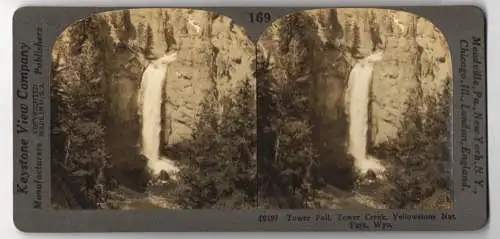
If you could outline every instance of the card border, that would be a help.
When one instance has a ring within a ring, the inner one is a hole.
[[[14,179],[13,183],[14,197],[14,223],[19,230],[26,232],[154,232],[177,231],[352,231],[347,223],[336,222],[326,223],[290,223],[285,220],[286,214],[303,215],[314,215],[321,213],[363,215],[367,213],[383,213],[389,215],[394,211],[398,212],[403,211],[408,214],[424,212],[402,210],[379,210],[367,211],[345,210],[320,210],[316,209],[298,210],[262,210],[258,209],[243,211],[222,210],[150,211],[128,211],[52,210],[50,204],[50,180],[43,181],[42,193],[45,205],[43,209],[33,209],[32,197],[16,193],[16,187],[22,171],[17,158],[20,148],[21,135],[16,133],[16,123],[20,118],[20,104],[28,104],[28,108],[33,96],[23,99],[16,97],[17,90],[21,85],[21,59],[20,50],[22,42],[32,42],[37,37],[35,28],[41,27],[43,34],[43,42],[53,42],[66,26],[83,17],[97,12],[135,8],[159,8],[157,7],[21,7],[15,13],[13,19],[13,79]],[[476,230],[484,227],[489,221],[489,203],[487,129],[486,46],[486,15],[480,7],[472,5],[455,6],[395,6],[371,7],[378,8],[400,10],[414,13],[426,18],[439,28],[447,40],[451,51],[453,66],[453,95],[460,95],[459,67],[460,63],[460,40],[466,39],[470,40],[473,36],[480,37],[484,43],[478,53],[484,62],[479,67],[483,74],[482,80],[478,87],[483,96],[478,105],[484,114],[481,131],[485,140],[479,151],[485,158],[477,164],[484,168],[485,174],[478,178],[485,180],[486,184],[477,194],[461,193],[459,185],[455,185],[454,208],[447,213],[456,214],[457,219],[452,221],[430,220],[400,221],[393,223],[392,231],[421,230]],[[257,40],[263,30],[267,28],[266,24],[257,25],[248,23],[247,16],[248,12],[261,11],[271,12],[274,20],[286,14],[296,11],[323,8],[335,8],[336,6],[308,7],[184,7],[194,9],[216,11],[234,19],[236,24],[243,26],[253,41]],[[31,85],[43,83],[48,90],[50,83],[50,64],[43,64],[42,74],[30,76]],[[50,162],[50,134],[39,138],[29,134],[25,139],[43,144],[43,159]],[[461,126],[459,110],[453,110],[453,145],[459,144]],[[258,221],[259,215],[280,215],[280,221],[263,223]],[[453,146],[454,159],[453,172],[459,172],[463,169],[457,162],[456,155],[460,155],[461,148]],[[50,62],[51,44],[43,44],[43,62]],[[43,178],[50,179],[50,164],[43,163]],[[50,109],[50,100],[47,96],[43,103],[46,109]],[[459,97],[453,97],[453,106],[461,104]],[[45,131],[50,133],[50,123],[46,123]],[[455,181],[460,183],[460,175],[454,174]],[[425,212],[439,217],[440,212]],[[30,153],[36,150],[31,143]],[[167,6],[163,8],[185,8]],[[464,103],[471,104],[472,98]],[[473,141],[467,141],[472,148]],[[336,8],[349,8],[346,6],[339,6]],[[50,113],[46,119],[50,122]],[[34,160],[32,154],[29,160]]]

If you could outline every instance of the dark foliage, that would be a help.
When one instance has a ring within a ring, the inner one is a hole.
[[[428,96],[424,101],[427,108],[425,114],[418,113],[414,106],[407,114],[398,139],[374,149],[391,164],[391,168],[387,174],[388,182],[382,191],[384,202],[391,208],[450,208],[451,185],[449,168],[451,164],[450,145],[451,134],[450,129],[450,96],[447,91],[437,99]]]
[[[71,57],[66,57],[68,61],[65,69],[61,71],[55,71],[51,74],[53,78],[51,99],[53,103],[52,114],[52,123],[51,127],[53,144],[52,151],[52,179],[55,183],[54,190],[66,188],[61,192],[53,192],[52,195],[57,195],[60,207],[65,207],[67,202],[72,201],[77,203],[76,207],[89,208],[97,208],[106,198],[103,177],[103,170],[107,165],[110,155],[104,141],[106,128],[103,122],[103,117],[105,105],[105,98],[102,85],[103,69],[99,68],[105,59],[104,54],[98,49],[106,44],[108,40],[102,32],[106,30],[107,23],[101,18],[95,16],[81,21],[70,29],[71,44],[69,48]],[[58,65],[54,65],[52,69],[57,69]]]
[[[260,197],[261,207],[296,208],[305,208],[311,194],[311,181],[310,170],[316,162],[317,151],[313,144],[311,117],[311,99],[310,95],[312,88],[309,77],[314,77],[314,70],[310,68],[312,56],[314,50],[307,47],[317,40],[313,29],[307,29],[313,25],[310,18],[304,14],[298,13],[286,16],[283,20],[280,30],[281,39],[279,45],[279,51],[283,56],[275,63],[277,71],[269,71],[269,59],[259,59],[257,66],[258,87],[259,117],[259,168]]]
[[[358,57],[360,53],[359,50],[361,42],[360,30],[358,25],[355,22],[352,30],[354,35],[353,38],[352,46],[350,48],[351,55]]]
[[[307,208],[314,199],[316,188],[332,186],[346,190],[338,185],[347,185],[354,181],[352,165],[344,149],[346,123],[343,106],[326,106],[328,91],[333,88],[331,83],[337,79],[341,90],[350,68],[341,53],[359,54],[360,28],[354,24],[352,48],[336,45],[334,40],[321,45],[313,22],[306,14],[298,13],[284,17],[277,51],[279,56],[271,67],[269,59],[259,59],[256,64],[257,92],[248,78],[232,99],[220,99],[215,90],[208,93],[199,113],[192,140],[180,143],[169,155],[179,160],[180,166],[179,182],[167,190],[174,193],[178,204],[184,208],[233,208],[244,209],[257,207],[288,208]],[[53,71],[52,92],[52,145],[58,145],[52,148],[52,194],[58,207],[67,208],[98,208],[106,201],[113,177],[125,179],[119,183],[130,188],[140,180],[146,160],[135,155],[138,134],[139,116],[113,117],[108,115],[121,116],[118,108],[109,102],[122,102],[120,88],[135,89],[121,84],[138,85],[143,67],[139,61],[140,55],[149,60],[152,56],[153,31],[149,26],[139,25],[136,30],[131,23],[129,11],[111,16],[111,23],[97,16],[82,20],[70,28],[70,46],[65,51],[66,69]],[[387,160],[391,167],[380,196],[390,208],[422,208],[437,205],[432,200],[438,195],[443,207],[450,206],[449,141],[449,95],[447,91],[439,99],[425,98],[426,110],[424,116],[415,104],[406,115],[398,139],[372,149],[378,157]],[[165,39],[169,49],[176,46],[172,26],[165,21]],[[376,27],[370,29],[374,47],[381,44]],[[340,37],[342,32],[340,25],[333,25],[329,38]],[[120,159],[123,164],[142,162],[125,170],[114,167]],[[110,39],[109,29],[112,25],[117,30],[118,44]],[[215,67],[210,74],[213,81],[224,71]],[[137,112],[138,106],[130,102],[126,112]],[[118,170],[121,175],[108,177],[107,172]],[[328,19],[337,23],[336,14],[333,10]],[[214,47],[211,62],[215,62],[218,49]],[[336,117],[326,116],[325,111],[338,112]],[[121,144],[110,144],[116,138],[123,140]],[[210,33],[209,29],[203,33],[205,38]]]
[[[120,96],[130,93],[119,92],[118,84],[138,84],[143,68],[133,51],[147,54],[151,41],[142,46],[135,46],[128,41],[135,39],[136,34],[148,29],[135,29],[131,22],[129,11],[111,14],[111,20],[102,15],[95,15],[77,22],[70,26],[66,32],[69,38],[69,46],[61,42],[55,45],[59,56],[53,61],[52,72],[51,96],[52,106],[51,112],[52,118],[52,162],[53,202],[63,208],[98,208],[103,206],[108,196],[108,191],[116,185],[117,181],[128,186],[141,184],[146,179],[141,170],[145,161],[138,159],[136,146],[138,126],[137,116],[117,117],[121,114],[112,103],[121,100]],[[116,28],[118,43],[112,39],[110,31],[111,26]],[[65,59],[65,66],[58,66],[59,58]],[[119,136],[121,144],[113,143]],[[136,105],[130,104],[131,113]]]
[[[209,93],[202,106],[198,123],[193,136],[194,140],[186,155],[180,172],[178,186],[178,203],[185,208],[250,208],[255,207],[257,198],[256,175],[256,161],[255,157],[256,143],[256,124],[254,91],[248,79],[240,88],[234,99],[226,102],[222,115],[218,115],[214,95]]]

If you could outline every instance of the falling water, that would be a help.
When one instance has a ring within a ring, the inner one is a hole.
[[[139,100],[142,106],[141,113],[142,117],[141,146],[142,154],[149,159],[147,165],[153,174],[158,174],[162,171],[169,173],[176,171],[178,169],[171,160],[160,156],[160,137],[162,126],[161,122],[162,112],[161,108],[162,102],[163,91],[165,84],[167,68],[168,64],[176,59],[176,53],[171,53],[173,54],[166,55],[150,63],[144,72],[141,83],[140,96]]]
[[[383,167],[380,165],[378,160],[372,157],[367,155],[367,150],[368,114],[369,100],[373,67],[375,61],[381,60],[383,52],[376,52],[356,63],[351,72],[349,78],[348,86],[349,118],[349,152],[354,158],[354,165],[361,173],[365,173],[369,170],[378,171],[383,171]]]

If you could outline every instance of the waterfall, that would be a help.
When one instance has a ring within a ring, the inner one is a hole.
[[[164,56],[150,63],[147,67],[143,74],[140,88],[139,99],[139,104],[141,107],[141,114],[142,118],[141,123],[141,149],[142,153],[148,160],[147,166],[154,175],[157,175],[164,171],[170,174],[178,170],[173,161],[160,156],[160,141],[162,126],[161,121],[163,90],[165,86],[167,68],[169,63],[176,60],[176,53],[172,53]]]
[[[373,72],[374,62],[382,59],[383,52],[376,52],[356,63],[350,73],[349,77],[347,93],[349,124],[349,134],[348,151],[354,158],[354,165],[360,173],[366,173],[369,169],[378,172],[385,170],[376,158],[367,155],[367,149],[368,117],[368,112],[372,73]]]

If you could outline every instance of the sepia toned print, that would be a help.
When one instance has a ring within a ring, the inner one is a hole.
[[[451,58],[447,43],[440,31],[428,20],[406,12],[380,9],[321,9],[298,12],[281,17],[270,25],[255,45],[232,19],[212,12],[197,9],[133,9],[100,13],[81,20],[69,26],[52,46],[52,133],[51,194],[53,207],[60,209],[113,209],[118,210],[175,209],[321,208],[332,209],[450,209],[452,200],[450,173],[451,161]]]
[[[256,207],[256,126],[255,81],[252,68],[256,50],[242,28],[234,25],[231,19],[211,12],[183,9],[133,9],[101,13],[81,20],[68,27],[53,45],[52,90],[52,157],[51,194],[53,207],[60,209],[115,209],[122,210],[212,208],[241,208]]]
[[[451,158],[451,58],[447,43],[440,31],[428,20],[406,12],[380,9],[358,9],[341,8],[311,10],[287,15],[274,22],[262,35],[258,44],[258,62],[257,77],[258,100],[259,184],[260,188],[259,205],[266,208],[389,209],[450,209],[452,200],[450,176]]]

